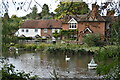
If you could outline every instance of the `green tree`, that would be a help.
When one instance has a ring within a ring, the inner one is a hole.
[[[111,37],[109,42],[111,43],[120,44],[120,34],[119,36],[120,32],[120,28],[119,30],[120,26],[120,21],[116,21],[118,22],[114,22],[111,28]]]
[[[2,17],[3,24],[2,28],[3,26],[2,33],[2,42],[3,50],[8,48],[10,45],[10,43],[16,43],[17,37],[14,36],[15,33],[18,29],[19,24],[20,26],[21,20],[21,19],[16,16],[16,17],[9,18],[8,14],[6,12],[3,18]]]
[[[48,16],[50,15],[49,10],[49,8],[47,4],[44,4],[42,8],[41,16],[43,17]]]
[[[61,3],[57,6],[59,7],[55,9],[56,15],[56,16],[60,18],[65,15],[67,14],[72,15],[79,15],[88,13],[89,9],[87,4],[84,2],[59,2]]]
[[[98,34],[86,34],[84,37],[83,42],[85,43],[89,46],[101,46],[102,45],[102,41],[100,35]]]
[[[34,7],[32,9],[32,13],[30,15],[32,20],[33,19],[37,19],[38,15],[37,13],[38,9],[37,11],[37,6],[35,4]]]

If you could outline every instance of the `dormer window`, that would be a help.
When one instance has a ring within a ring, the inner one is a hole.
[[[67,22],[69,23],[69,29],[76,29],[77,27],[76,28],[77,21],[73,18],[69,20],[71,21]]]
[[[70,23],[70,29],[76,29],[76,23]]]

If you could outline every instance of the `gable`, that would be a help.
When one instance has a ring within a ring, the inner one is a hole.
[[[73,18],[69,20],[68,23],[77,23],[77,21]]]
[[[93,33],[93,31],[88,27],[84,29],[83,32],[84,33],[88,31],[91,33]]]

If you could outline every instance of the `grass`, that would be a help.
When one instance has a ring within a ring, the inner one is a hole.
[[[63,43],[65,44],[58,43],[54,44],[43,43],[39,44],[16,44],[15,47],[20,48],[25,48],[27,50],[35,50],[35,49],[39,51],[45,51],[52,50],[53,53],[55,50],[60,50],[64,52],[65,51],[72,51],[76,53],[80,51],[77,50],[83,50],[87,51],[94,52],[98,51],[101,47],[93,47],[95,46],[90,47],[85,44],[82,45],[78,44],[80,45],[76,44],[71,44]],[[116,46],[114,45],[109,45],[102,47],[103,48],[116,48]]]

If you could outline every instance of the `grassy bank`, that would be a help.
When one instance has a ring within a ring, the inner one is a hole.
[[[54,44],[40,43],[42,44],[16,44],[15,47],[20,48],[22,48],[26,50],[30,50],[41,51],[51,53],[70,53],[74,54],[81,53],[90,53],[99,51],[101,49],[107,48],[105,49],[110,48],[116,48],[116,46],[111,46],[97,47],[90,47],[84,44],[84,45],[70,44],[63,43],[65,44],[58,43]]]

